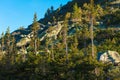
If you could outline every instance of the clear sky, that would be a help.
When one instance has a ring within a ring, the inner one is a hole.
[[[64,5],[65,4],[69,1],[72,1],[70,0],[0,0],[0,35],[3,32],[5,32],[7,27],[9,26],[11,31],[11,32],[17,29],[21,26],[24,26],[25,28],[30,24],[31,24],[33,20],[33,16],[36,11],[38,18],[38,19],[43,18],[46,11],[46,10],[52,6],[54,6],[54,9],[58,8],[60,5],[60,4]]]

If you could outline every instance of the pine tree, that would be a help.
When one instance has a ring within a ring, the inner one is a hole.
[[[17,54],[16,49],[16,41],[13,35],[11,38],[11,55],[12,59],[11,59],[13,64],[14,63],[15,63],[16,60],[15,59]]]
[[[101,7],[97,5],[97,7],[94,3],[94,0],[91,0],[90,3],[91,4],[85,4],[87,3],[84,4],[85,12],[86,16],[90,19],[88,19],[89,21],[88,22],[90,25],[90,32],[91,36],[90,34],[91,38],[91,43],[92,47],[91,45],[92,51],[92,57],[95,58],[94,45],[94,34],[92,33],[94,33],[93,29],[95,28],[93,27],[95,22],[94,21],[100,17],[103,13],[102,8]],[[86,19],[87,19],[87,18],[86,17]],[[87,20],[86,21],[87,23]]]
[[[56,18],[57,17],[53,16],[53,24],[57,23],[56,22]]]
[[[3,55],[4,46],[5,48],[4,43],[4,39],[5,41],[4,37],[4,33],[2,33],[1,36],[1,50]]]
[[[90,5],[91,10],[90,13],[90,26],[91,38],[92,50],[92,57],[94,58],[95,57],[94,48],[94,43],[93,30],[93,19],[95,15],[94,14],[94,2],[95,1],[91,0]]]
[[[46,14],[45,12],[46,18],[49,14],[50,16],[50,9],[48,7]]]
[[[84,53],[86,57],[87,53],[87,49],[86,51],[87,45],[87,41],[86,41],[88,37],[89,39],[89,32],[88,27],[85,23],[82,28],[82,37],[84,41]]]
[[[37,21],[37,14],[36,13],[34,14],[33,23],[31,29],[33,34],[33,38],[32,39],[33,43],[34,47],[33,45],[34,49],[34,53],[37,53],[37,48],[38,50],[37,44],[37,40],[38,32],[40,28],[39,23]]]
[[[10,28],[8,27],[6,33],[5,34],[6,46],[5,44],[6,48],[6,51],[9,57],[10,51],[10,39],[11,37],[10,32]]]
[[[6,67],[8,70],[10,68],[11,60],[11,45],[10,47],[11,39],[10,28],[8,27],[5,34],[5,52],[6,50],[5,55]]]
[[[77,3],[75,3],[75,5],[73,7],[73,11],[71,17],[73,22],[74,22],[78,24],[80,24],[80,23],[82,19],[82,12],[81,8],[78,7]]]
[[[91,44],[91,48],[92,52],[91,52],[93,60],[97,61],[95,60],[96,58],[95,50],[94,41],[94,27],[93,27],[96,20],[96,19],[100,18],[100,17],[103,13],[101,12],[103,12],[101,7],[98,5],[97,6],[94,4],[94,0],[90,0],[90,3],[88,4],[85,3],[84,5],[85,11],[86,16],[88,17],[88,21],[86,20],[84,21],[88,22],[87,25],[89,22],[90,28],[90,32]],[[96,71],[97,72],[98,72],[97,67],[94,68],[94,73],[97,75]],[[87,18],[86,17],[86,19],[87,19]]]
[[[67,13],[65,16],[64,22],[63,33],[63,42],[65,46],[66,59],[66,62],[68,62],[68,44],[67,40],[68,28],[68,21],[70,17],[70,13]]]
[[[54,9],[54,7],[52,5],[51,8],[50,13],[53,13]]]

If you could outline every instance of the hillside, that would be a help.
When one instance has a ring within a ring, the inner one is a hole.
[[[77,2],[79,5],[78,6],[82,7],[84,3],[89,2],[89,0],[84,1],[74,0],[72,2],[68,2],[68,4],[67,4],[63,6],[62,6],[48,15],[48,17],[46,16],[45,18],[41,19],[38,21],[40,24],[40,26],[42,30],[39,31],[39,37],[41,37],[42,38],[45,34],[45,32],[49,27],[54,25],[55,27],[54,22],[54,21],[59,22],[59,21],[63,21],[64,19],[65,14],[68,12],[72,12],[73,10],[73,5]],[[104,0],[102,1],[95,1],[95,3],[100,4],[102,5],[105,10],[103,11],[109,11],[104,15],[101,17],[103,18],[96,23],[103,23],[98,26],[102,28],[105,27],[103,28],[108,28],[115,27],[115,28],[119,27],[120,23],[119,24],[120,19],[118,18],[119,16],[119,12],[120,12],[118,7],[114,6],[111,5],[115,5],[120,4],[119,1],[120,0],[113,1],[115,0],[108,1],[108,3],[104,2]],[[28,35],[30,39],[31,26],[33,25],[29,25],[28,28],[14,31],[14,32],[11,34],[15,36],[17,42],[21,41],[19,40],[22,39],[22,38],[24,34],[24,38],[26,34],[26,38]],[[108,5],[107,8],[105,7],[106,5],[107,4]],[[103,3],[107,3],[105,4],[101,4]],[[74,25],[73,23],[72,27]],[[112,8],[112,12],[111,10]],[[109,13],[110,12],[112,13]]]
[[[0,79],[3,80],[59,80],[100,80],[113,79],[119,80],[120,78],[120,42],[120,0],[73,0],[64,5],[59,7],[58,9],[54,10],[47,10],[43,19],[37,20],[37,15],[35,12],[33,19],[33,23],[32,23],[26,28],[21,27],[21,28],[10,33],[9,29],[9,27],[4,35],[3,33],[0,42]]]

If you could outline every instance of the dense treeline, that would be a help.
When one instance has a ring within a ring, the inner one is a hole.
[[[16,44],[17,42],[13,35],[10,34],[9,27],[6,32],[6,34],[2,33],[0,41],[1,46],[0,49],[0,80],[104,80],[108,79],[119,80],[120,70],[119,66],[114,66],[114,64],[105,63],[107,64],[105,64],[99,61],[98,62],[97,55],[98,57],[98,52],[103,52],[107,50],[113,50],[119,52],[120,52],[120,33],[119,28],[109,28],[109,25],[113,22],[110,17],[110,15],[116,16],[118,17],[114,17],[116,22],[114,22],[114,24],[119,22],[120,17],[119,13],[120,11],[118,8],[116,12],[109,13],[108,7],[109,9],[110,7],[109,6],[105,7],[108,9],[104,10],[99,4],[94,4],[94,0],[91,0],[90,3],[86,3],[81,6],[80,8],[76,2],[73,7],[72,12],[67,12],[62,19],[63,23],[62,24],[63,26],[60,32],[57,36],[50,37],[50,38],[46,37],[42,42],[39,37],[39,32],[42,28],[38,25],[41,23],[37,22],[37,17],[36,13],[34,14],[33,23],[30,30],[33,35],[32,34],[31,40],[28,45],[26,45],[19,47]],[[61,20],[56,14],[51,20],[52,20],[51,24],[53,24],[53,25]],[[46,18],[49,14],[52,15],[55,13],[53,6],[50,11],[48,8],[46,15],[45,13]],[[48,32],[52,31],[52,27],[48,27]],[[101,28],[101,26],[108,26],[105,28]],[[24,51],[20,54],[20,49]],[[101,23],[102,21],[106,22],[102,24]],[[77,0],[72,0],[75,1],[79,1]],[[107,18],[106,20],[106,16],[108,16]]]

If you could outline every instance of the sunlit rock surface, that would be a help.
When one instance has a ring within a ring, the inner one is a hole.
[[[106,62],[119,63],[120,61],[120,56],[118,52],[114,51],[109,51],[102,53],[99,58],[99,61]]]

